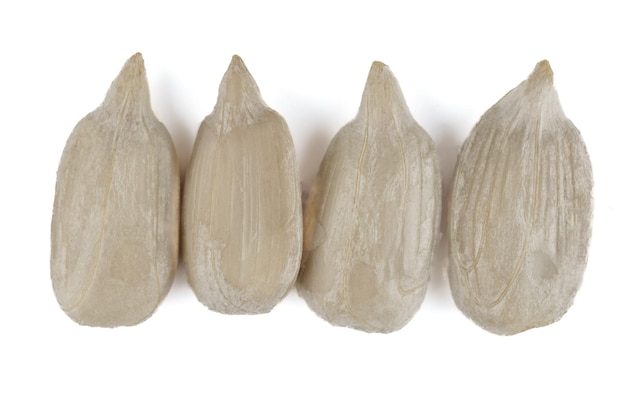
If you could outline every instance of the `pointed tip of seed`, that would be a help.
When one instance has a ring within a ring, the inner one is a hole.
[[[408,111],[405,100],[397,80],[390,68],[385,64],[379,61],[374,61],[371,66],[364,90],[359,112],[367,111],[367,107],[380,106],[381,110],[386,111],[390,110],[395,111],[403,110]]]
[[[262,103],[262,99],[260,94],[260,90],[241,57],[237,55],[233,55],[229,66],[223,77],[219,88],[218,103],[226,102],[233,106],[244,106],[248,107],[253,103]]]
[[[248,72],[247,68],[245,64],[240,56],[236,54],[235,53],[232,57],[231,62],[229,66],[229,70],[243,71]]]
[[[137,68],[140,68],[145,69],[144,64],[144,60],[142,55],[141,52],[137,52],[131,56],[127,61],[124,67],[129,66],[133,66]]]
[[[374,61],[371,66],[366,83],[366,90],[372,88],[392,89],[394,90],[399,89],[397,81],[393,73],[389,67],[385,64],[379,61]]]
[[[117,77],[113,81],[105,99],[105,103],[112,104],[121,104],[118,102],[126,97],[132,98],[135,97],[141,100],[148,100],[149,105],[149,94],[145,67],[143,58],[141,53],[137,52],[128,59],[125,63]]]
[[[553,83],[553,72],[551,66],[547,60],[543,60],[537,63],[533,71],[528,78],[529,84],[539,86],[552,85]]]
[[[241,87],[249,87],[248,83],[252,83],[256,84],[253,78],[241,57],[237,55],[233,55],[230,63],[228,68],[223,77],[222,84],[234,84],[236,83],[241,84]]]
[[[136,80],[140,80],[145,77],[146,73],[144,62],[142,55],[139,51],[133,55],[127,60],[115,81],[116,82],[132,82]]]
[[[371,66],[370,70],[370,74],[373,73],[381,73],[386,70],[387,70],[388,72],[389,68],[387,65],[380,61],[374,61]]]
[[[371,86],[378,84],[385,84],[392,83],[396,82],[395,77],[387,65],[379,61],[374,61],[371,66],[366,84],[366,87]]]

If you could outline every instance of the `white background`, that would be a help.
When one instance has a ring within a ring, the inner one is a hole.
[[[617,1],[570,2],[531,1],[331,2],[228,1],[200,2],[56,2],[3,2],[0,7],[1,221],[0,356],[0,415],[372,415],[625,415],[626,376],[624,331],[626,312],[624,161],[626,157],[624,14]],[[269,314],[260,316],[226,316],[208,311],[193,297],[181,266],[173,288],[153,317],[138,326],[113,330],[82,327],[69,320],[56,304],[49,276],[50,226],[57,166],[67,137],[80,118],[97,107],[126,59],[139,50],[144,54],[154,111],[174,137],[181,161],[186,164],[199,122],[213,109],[219,83],[233,53],[240,54],[257,81],[266,102],[286,118],[295,141],[303,186],[307,190],[333,134],[356,114],[369,66],[374,59],[388,63],[398,79],[414,116],[439,145],[446,191],[459,146],[482,113],[529,74],[538,60],[549,58],[564,111],[583,133],[593,165],[595,182],[595,211],[593,236],[585,280],[572,308],[559,323],[510,337],[495,336],[477,327],[455,308],[443,270],[444,256],[439,256],[424,304],[409,325],[395,333],[381,336],[331,326],[313,314],[294,291]]]

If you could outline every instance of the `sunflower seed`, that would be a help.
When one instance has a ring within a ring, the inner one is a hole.
[[[61,307],[74,321],[85,325],[111,327],[137,324],[152,314],[171,286],[178,259],[179,178],[177,157],[170,135],[152,112],[143,59],[139,53],[130,58],[112,84],[102,105],[79,122],[68,139],[58,169],[52,225],[51,260],[51,273],[54,292]]]
[[[283,118],[264,103],[256,83],[239,57],[235,55],[220,85],[217,103],[212,113],[204,119],[199,129],[186,178],[183,200],[183,251],[188,271],[188,280],[198,299],[210,309],[226,314],[252,314],[269,312],[286,294],[295,281],[300,263],[302,247],[302,214],[300,188],[295,156],[295,150],[289,130]]]
[[[450,285],[455,302],[462,312],[486,330],[498,334],[513,334],[555,322],[568,310],[581,283],[586,263],[591,230],[593,181],[590,161],[579,131],[563,113],[553,82],[553,74],[547,60],[538,63],[532,74],[485,113],[472,131],[460,152],[450,199],[449,224]]]
[[[330,144],[313,185],[305,213],[305,237],[303,263],[298,285],[299,293],[316,313],[333,324],[371,332],[390,332],[400,329],[411,319],[423,301],[429,279],[434,249],[439,236],[439,223],[441,207],[441,183],[438,160],[433,141],[411,116],[397,81],[388,67],[380,62],[373,62],[357,117],[341,129]]]

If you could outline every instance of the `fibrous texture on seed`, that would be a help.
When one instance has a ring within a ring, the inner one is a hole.
[[[179,175],[176,153],[169,133],[152,112],[143,59],[139,53],[130,58],[112,84],[102,105],[79,122],[68,139],[58,168],[52,227],[51,273],[54,292],[61,307],[73,320],[85,325],[111,327],[140,323],[151,315],[170,288],[178,261]]]
[[[450,199],[449,220],[449,279],[455,302],[462,312],[482,327],[496,334],[515,334],[531,328],[547,325],[561,318],[571,305],[581,282],[586,263],[591,230],[593,181],[590,161],[579,131],[564,114],[553,86],[553,73],[547,61],[541,61],[527,80],[511,91],[484,114],[463,145],[458,161]]]
[[[188,271],[188,280],[198,299],[211,310],[231,314],[252,314],[269,312],[286,294],[295,281],[300,263],[302,248],[302,214],[300,188],[293,142],[286,121],[264,103],[256,83],[239,57],[235,55],[220,85],[217,103],[212,113],[203,120],[198,132],[186,178],[183,202],[183,249]]]
[[[298,283],[299,293],[316,313],[334,325],[346,326],[370,332],[390,332],[400,329],[411,319],[423,301],[429,279],[434,249],[439,236],[439,224],[441,205],[441,183],[438,160],[433,141],[412,117],[396,80],[389,68],[376,61],[371,68],[357,116],[339,131],[329,146],[312,188],[305,212],[305,237],[303,263]]]

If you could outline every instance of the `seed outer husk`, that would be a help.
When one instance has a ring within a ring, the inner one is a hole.
[[[441,177],[434,141],[411,115],[397,81],[388,66],[375,61],[371,66],[357,117],[340,129],[330,144],[313,184],[305,212],[305,231],[303,263],[297,286],[298,291],[313,311],[333,325],[344,326],[368,332],[388,333],[402,328],[414,315],[423,301],[429,281],[434,250],[440,235]]]
[[[572,304],[583,278],[591,234],[593,179],[590,160],[580,133],[563,112],[553,82],[553,73],[548,61],[540,61],[528,79],[508,93],[483,115],[462,147],[458,160],[451,194],[448,223],[449,237],[449,278],[452,294],[458,308],[481,327],[496,334],[509,335],[553,323],[561,318]]]
[[[302,254],[302,211],[300,185],[293,141],[285,119],[265,104],[256,83],[241,58],[235,55],[221,82],[217,101],[213,112],[204,119],[198,131],[187,173],[183,196],[183,254],[187,265],[188,281],[199,301],[212,310],[226,314],[259,314],[269,312],[284,297],[295,282]]]
[[[102,105],[79,121],[67,141],[58,169],[51,229],[51,275],[54,293],[61,307],[70,318],[83,325],[103,327],[130,326],[141,322],[151,316],[171,286],[178,261],[179,196],[179,171],[176,153],[172,140],[165,126],[157,120],[152,110],[143,58],[139,52],[130,58],[112,84]]]

